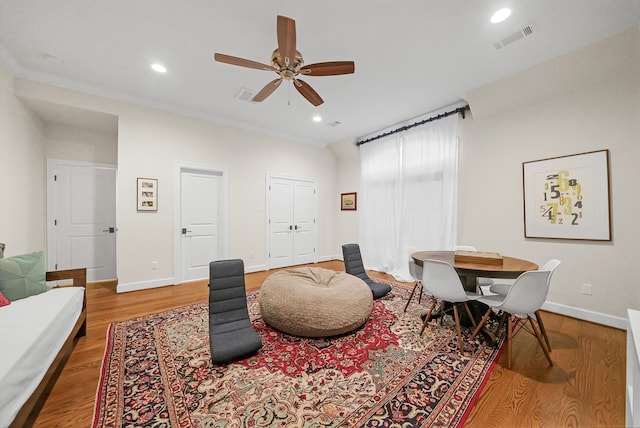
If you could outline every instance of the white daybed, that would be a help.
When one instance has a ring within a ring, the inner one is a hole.
[[[10,305],[0,308],[0,336],[3,342],[0,354],[0,427],[23,427],[32,425],[69,356],[75,343],[75,338],[86,335],[86,268],[49,272],[45,275],[47,281],[73,279],[73,284],[56,287],[44,293],[13,301]]]

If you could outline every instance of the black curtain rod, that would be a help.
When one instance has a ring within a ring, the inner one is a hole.
[[[405,131],[414,127],[418,126],[437,120],[444,118],[453,114],[461,114],[462,118],[465,119],[465,112],[470,109],[468,103],[467,105],[420,121],[409,125],[404,126],[382,134],[378,135],[356,143],[357,146],[400,132]]]

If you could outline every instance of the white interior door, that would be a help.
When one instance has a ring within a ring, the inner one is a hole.
[[[316,192],[315,183],[303,181],[294,181],[293,213],[294,217],[293,262],[294,265],[312,263],[316,261],[315,257],[316,235]]]
[[[269,268],[275,268],[289,266],[293,265],[293,241],[294,237],[293,226],[294,221],[293,212],[293,194],[294,187],[292,181],[278,178],[271,178],[268,191],[269,199]]]
[[[214,173],[181,171],[181,226],[182,281],[209,278],[209,263],[218,259],[219,251],[219,235],[218,231],[219,217],[219,184],[220,176]]]
[[[48,214],[50,245],[50,269],[65,269],[87,267],[87,280],[92,281],[116,278],[116,196],[116,168],[109,166],[98,166],[82,163],[77,164],[54,160],[49,166],[49,177],[53,178],[48,188]]]
[[[269,177],[268,184],[269,211],[268,216],[268,268],[275,268],[316,262],[316,251],[316,185],[313,181],[274,177]]]

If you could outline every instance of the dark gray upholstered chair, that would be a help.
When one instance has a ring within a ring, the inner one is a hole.
[[[384,296],[391,291],[391,286],[387,284],[379,283],[372,280],[366,273],[361,256],[360,249],[358,244],[346,244],[342,246],[344,263],[346,272],[363,280],[371,289],[373,294],[373,298],[376,299]]]
[[[210,345],[213,363],[223,363],[244,358],[256,353],[262,346],[261,339],[252,326],[248,312],[243,261],[239,259],[212,261],[209,266],[210,273],[209,294],[209,329]]]

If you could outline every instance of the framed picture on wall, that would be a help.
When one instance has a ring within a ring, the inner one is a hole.
[[[341,196],[341,210],[356,210],[357,208],[357,196],[356,192],[353,192],[349,193],[342,193]]]
[[[546,238],[611,241],[609,166],[609,150],[595,151],[533,161],[523,163],[524,230],[526,238]]]
[[[158,197],[157,193],[158,189],[158,180],[149,178],[137,178],[137,211],[148,212],[157,212],[157,207]]]

